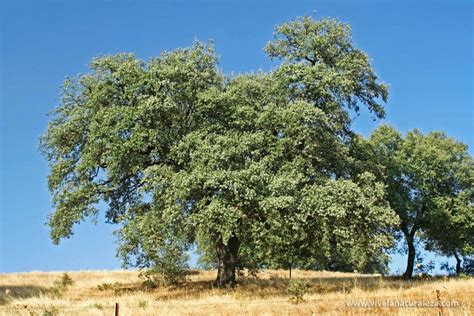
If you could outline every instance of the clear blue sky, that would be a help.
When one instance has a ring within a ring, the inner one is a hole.
[[[417,127],[423,131],[442,130],[469,145],[473,154],[473,3],[469,1],[381,1],[208,1],[34,1],[0,1],[0,131],[1,135],[0,272],[43,270],[109,269],[121,267],[115,256],[113,226],[100,223],[96,226],[88,223],[75,227],[76,235],[57,246],[52,245],[44,221],[51,210],[49,193],[46,186],[47,164],[38,152],[38,138],[45,130],[48,120],[47,113],[58,104],[59,88],[65,77],[87,71],[87,65],[93,56],[122,52],[133,52],[144,60],[157,55],[162,51],[190,45],[195,38],[203,40],[213,39],[224,71],[239,72],[270,68],[271,64],[262,51],[264,44],[271,38],[274,25],[317,10],[316,17],[336,17],[351,24],[356,45],[368,52],[379,75],[390,87],[387,121],[403,131]],[[363,117],[354,125],[358,131],[367,135],[379,123]],[[403,258],[396,257],[392,266],[393,271],[403,269]]]

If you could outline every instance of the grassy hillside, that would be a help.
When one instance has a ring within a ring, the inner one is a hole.
[[[350,315],[374,314],[383,315],[469,315],[474,311],[474,278],[441,278],[407,281],[373,275],[325,272],[294,271],[293,278],[308,282],[308,287],[303,302],[296,304],[289,302],[291,298],[287,291],[289,281],[286,271],[267,271],[260,273],[258,279],[243,277],[238,285],[234,290],[216,289],[211,286],[216,272],[197,271],[190,275],[187,283],[177,288],[159,288],[151,290],[144,288],[136,271],[81,271],[68,273],[74,282],[64,290],[58,289],[58,280],[62,278],[63,272],[40,272],[5,274],[0,274],[0,315],[113,315],[115,303],[119,303],[120,315],[307,315],[315,314]],[[382,305],[410,305],[419,304],[432,305],[438,302],[452,305],[441,307],[387,307]],[[365,307],[355,307],[364,303]]]

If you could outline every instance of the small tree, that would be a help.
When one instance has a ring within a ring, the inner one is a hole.
[[[427,244],[429,249],[436,250],[449,255],[453,255],[459,251],[466,253],[472,252],[473,220],[472,194],[473,182],[474,162],[467,150],[467,146],[439,132],[432,132],[426,135],[417,130],[409,131],[404,137],[392,127],[384,125],[374,131],[369,140],[372,147],[372,157],[371,168],[387,186],[390,205],[397,213],[400,218],[399,228],[405,239],[408,251],[407,265],[404,277],[412,277],[416,255],[415,242],[415,236],[421,237]]]
[[[435,201],[436,205],[436,214],[432,217],[424,234],[427,241],[427,249],[448,256],[453,256],[456,260],[455,272],[458,276],[462,270],[462,257],[468,256],[474,254],[474,190],[466,190],[461,192],[457,196],[440,197]]]
[[[289,284],[287,288],[287,293],[290,297],[290,301],[295,304],[297,304],[304,301],[304,295],[308,293],[309,291],[309,285],[307,281],[301,280],[290,280]]]

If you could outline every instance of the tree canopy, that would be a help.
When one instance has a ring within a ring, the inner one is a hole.
[[[421,238],[427,245],[427,249],[438,251],[446,255],[467,255],[472,253],[474,230],[473,220],[474,212],[473,204],[474,170],[474,162],[467,150],[467,146],[447,136],[441,132],[432,132],[424,135],[417,129],[409,131],[404,138],[400,133],[390,126],[384,125],[374,131],[369,140],[372,147],[372,169],[387,184],[388,199],[392,208],[396,211],[400,219],[400,224],[399,228],[406,240],[408,253],[407,268],[404,275],[408,277],[412,276],[416,253],[414,242],[416,237]]]
[[[377,177],[378,169],[362,168],[366,158],[355,144],[358,138],[351,128],[352,119],[364,105],[377,119],[385,116],[383,104],[387,98],[387,86],[378,80],[366,54],[353,46],[349,26],[332,19],[316,21],[309,17],[301,17],[277,27],[274,40],[268,43],[265,50],[270,57],[282,61],[273,71],[226,76],[218,67],[218,59],[211,44],[196,42],[190,47],[166,52],[146,62],[126,53],[96,58],[90,63],[91,72],[67,80],[63,85],[61,103],[53,112],[49,126],[41,141],[41,148],[50,165],[48,184],[53,197],[54,210],[48,220],[54,244],[71,236],[75,225],[89,218],[97,219],[104,204],[106,221],[118,225],[118,253],[125,265],[154,270],[167,276],[180,275],[186,267],[186,251],[195,246],[215,262],[218,272],[216,283],[220,286],[235,284],[235,267],[291,266],[380,271],[387,265],[386,249],[392,247],[392,228],[418,217],[399,213],[391,185],[386,193],[385,178]],[[389,148],[397,147],[401,137],[389,130]],[[402,155],[417,158],[415,145],[406,145]],[[430,190],[448,190],[449,179]],[[374,144],[386,135],[382,130],[372,137]],[[406,199],[399,202],[423,205],[419,200]],[[415,142],[418,136],[415,132],[405,143]],[[438,199],[431,204],[448,203]],[[416,167],[409,172],[418,175]]]

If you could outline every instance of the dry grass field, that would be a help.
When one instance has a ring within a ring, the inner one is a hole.
[[[215,272],[197,271],[190,275],[187,283],[175,288],[160,288],[148,290],[141,286],[142,282],[135,271],[81,271],[68,273],[75,283],[60,293],[54,290],[55,281],[62,278],[63,272],[40,272],[0,274],[0,315],[114,315],[114,304],[118,302],[120,315],[322,315],[470,315],[474,310],[474,278],[438,278],[406,281],[396,278],[346,273],[293,271],[293,279],[302,279],[308,281],[308,291],[304,296],[304,301],[296,304],[289,301],[287,271],[266,271],[259,274],[258,278],[243,277],[236,289],[218,289],[211,287]],[[435,305],[439,302],[452,306],[413,306],[417,304]],[[350,306],[365,303],[365,307]],[[405,308],[401,305],[412,305]]]

